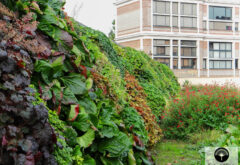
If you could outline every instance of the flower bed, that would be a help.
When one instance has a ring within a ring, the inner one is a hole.
[[[182,139],[187,138],[189,134],[206,129],[216,129],[225,130],[228,124],[235,124],[239,122],[240,106],[240,99],[239,101],[240,94],[240,90],[234,87],[223,86],[221,87],[214,85],[208,85],[204,86],[192,87],[188,86],[181,92],[179,97],[172,100],[169,106],[165,111],[161,117],[163,121],[161,121],[164,133],[166,138],[175,138]]]

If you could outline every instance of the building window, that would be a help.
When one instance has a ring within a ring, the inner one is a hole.
[[[154,26],[170,26],[170,16],[164,16],[154,15],[153,22],[154,20]]]
[[[238,31],[239,27],[239,23],[237,21],[235,24],[235,31]]]
[[[154,14],[153,19],[154,26],[170,26],[170,2],[166,2],[154,1],[154,5],[153,10]]]
[[[193,17],[182,17],[181,20],[181,27],[192,28],[196,28],[197,26],[197,18]]]
[[[154,1],[154,5],[153,9],[154,13],[163,14],[170,14],[170,2],[166,2]]]
[[[173,27],[178,27],[178,17],[177,16],[173,16],[172,23]]]
[[[189,57],[193,56],[191,57],[196,57],[196,41],[181,41],[181,56],[185,56]]]
[[[232,20],[232,8],[226,7],[222,7],[210,6],[209,9],[209,18],[213,20]]]
[[[168,66],[170,66],[170,58],[163,58],[155,57],[154,59],[159,62]]]
[[[197,6],[196,4],[186,3],[181,3],[181,27],[192,28],[196,28],[197,26]]]
[[[178,59],[174,58],[173,61],[173,69],[178,69]]]
[[[154,53],[153,51],[154,56],[170,56],[170,41],[168,40],[154,40]]]
[[[204,30],[206,30],[207,25],[206,21],[203,21],[202,28]]]
[[[182,64],[181,68],[184,69],[196,69],[196,59],[192,59],[186,58],[188,59],[181,59],[181,66]]]
[[[197,14],[197,5],[196,4],[186,3],[181,3],[181,15],[194,16],[198,15]]]
[[[172,7],[172,12],[174,15],[178,15],[178,3],[177,2],[173,2]]]
[[[209,68],[212,69],[232,69],[232,61],[223,60],[219,61],[221,60],[210,60],[209,63]]]
[[[203,59],[203,67],[202,65],[203,69],[206,69],[206,59]]]
[[[235,69],[238,69],[238,59],[235,59]]]
[[[210,58],[219,59],[231,59],[232,57],[232,43],[224,43],[214,42],[210,42],[209,45],[209,56]]]
[[[173,40],[173,48],[172,46],[173,50],[173,56],[178,56],[178,41],[177,40]]]
[[[232,23],[230,22],[220,22],[210,21],[209,24],[209,29],[212,30],[230,30],[231,32],[232,28]]]

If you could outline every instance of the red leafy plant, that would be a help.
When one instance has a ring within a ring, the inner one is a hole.
[[[170,105],[166,109],[164,113],[161,118],[163,120],[161,121],[165,136],[168,138],[179,139],[177,138],[183,139],[187,138],[189,134],[206,129],[219,129],[223,130],[230,124],[239,124],[240,106],[239,107],[240,99],[240,91],[237,87],[226,85],[222,86],[214,85],[206,85],[204,86],[198,86],[196,87],[186,86],[184,90],[181,92],[179,97],[172,99]]]

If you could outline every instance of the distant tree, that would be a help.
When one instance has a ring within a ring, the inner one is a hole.
[[[108,36],[111,40],[115,40],[115,28],[116,24],[115,26],[115,20],[113,20],[112,23],[112,28],[108,35]]]

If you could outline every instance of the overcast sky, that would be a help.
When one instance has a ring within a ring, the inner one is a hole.
[[[74,15],[74,8],[81,8],[77,10],[75,10],[79,13],[75,17],[78,21],[94,29],[100,30],[106,34],[108,34],[110,31],[112,27],[112,22],[115,18],[116,13],[114,4],[115,0],[66,0],[65,11],[69,14],[67,15],[72,16]]]

